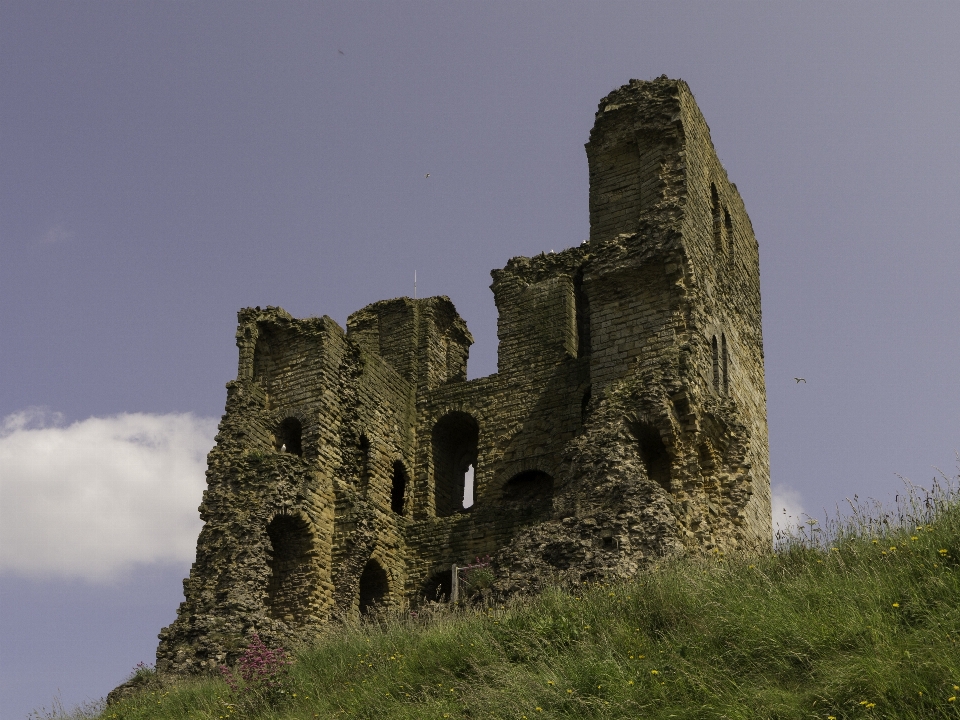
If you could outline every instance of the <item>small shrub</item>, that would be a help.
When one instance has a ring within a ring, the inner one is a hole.
[[[240,657],[235,668],[221,666],[220,671],[235,700],[250,709],[254,709],[275,704],[289,694],[289,667],[293,664],[286,650],[281,647],[271,649],[266,646],[257,633],[253,633],[250,643]]]
[[[462,569],[462,573],[461,577],[465,591],[465,595],[469,598],[484,594],[485,591],[492,587],[496,579],[496,575],[491,565],[491,560],[489,554],[482,559],[478,557],[472,565]]]

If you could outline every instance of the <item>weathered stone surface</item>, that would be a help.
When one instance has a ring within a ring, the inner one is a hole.
[[[204,525],[176,621],[161,633],[156,665],[161,674],[206,670],[231,659],[253,629],[269,642],[307,641],[332,619],[376,607],[413,605],[449,586],[450,566],[490,554],[496,574],[495,594],[535,591],[548,582],[631,576],[657,557],[686,551],[769,548],[772,540],[757,244],[740,196],[716,157],[705,122],[685,82],[663,79],[631,82],[602,99],[586,149],[590,175],[590,239],[579,247],[532,258],[517,257],[492,275],[499,318],[499,372],[489,377],[465,380],[470,333],[448,298],[396,299],[372,304],[349,317],[346,332],[329,318],[295,319],[279,308],[246,308],[238,314],[239,377],[227,384],[227,407],[208,464],[208,485],[200,509]],[[474,505],[463,508],[465,470],[475,468]]]

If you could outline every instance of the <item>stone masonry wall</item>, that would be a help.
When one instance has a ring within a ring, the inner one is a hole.
[[[176,621],[161,632],[156,666],[161,673],[203,672],[232,659],[254,630],[271,643],[307,642],[333,620],[448,599],[452,566],[490,555],[495,578],[485,597],[537,591],[547,584],[632,576],[656,558],[683,552],[769,549],[772,540],[757,244],[742,200],[717,159],[706,124],[685,82],[663,79],[631,82],[602,99],[586,149],[590,180],[590,238],[578,247],[530,258],[518,257],[492,273],[500,342],[497,374],[467,381],[466,365],[472,336],[447,297],[377,302],[351,315],[345,331],[328,317],[297,320],[278,308],[248,308],[238,313],[239,376],[228,384],[226,409],[209,462],[197,552]],[[474,502],[462,504],[471,467]]]

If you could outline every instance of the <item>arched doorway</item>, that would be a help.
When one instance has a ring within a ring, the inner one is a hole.
[[[367,615],[371,613],[377,608],[382,606],[389,593],[389,582],[386,572],[376,560],[370,559],[365,566],[361,574],[359,582],[359,611],[361,615]]]
[[[300,622],[309,610],[309,604],[312,593],[314,577],[310,560],[313,543],[312,535],[306,521],[300,516],[279,515],[271,521],[266,530],[270,543],[267,562],[271,572],[267,587],[267,605],[269,613],[275,618],[289,622]]]

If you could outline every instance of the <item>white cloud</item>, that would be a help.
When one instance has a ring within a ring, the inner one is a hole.
[[[793,489],[782,485],[773,485],[771,489],[772,493],[772,510],[773,528],[775,536],[779,532],[788,532],[791,528],[795,528],[805,521],[807,517],[803,507],[800,493]]]
[[[76,577],[97,581],[110,580],[136,563],[192,560],[201,523],[197,511],[205,484],[205,456],[213,444],[217,421],[188,414],[125,414],[104,418],[91,418],[64,426],[59,415],[30,409],[5,417],[0,424],[0,570],[33,576]]]
[[[58,223],[49,228],[40,241],[45,244],[52,244],[70,240],[75,236],[74,232],[70,230],[62,223]]]

